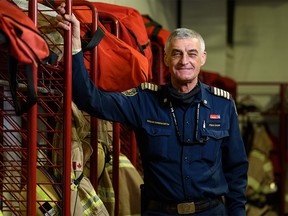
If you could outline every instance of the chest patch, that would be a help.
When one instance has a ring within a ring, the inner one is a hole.
[[[133,89],[129,89],[127,90],[122,92],[122,94],[124,94],[126,96],[133,96],[137,94],[137,92],[136,88],[131,88]]]
[[[218,120],[221,119],[220,114],[210,114],[209,118],[214,120]]]

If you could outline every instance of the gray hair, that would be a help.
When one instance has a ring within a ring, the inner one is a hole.
[[[185,28],[177,28],[171,33],[166,42],[164,50],[166,54],[167,53],[170,46],[171,41],[174,39],[182,39],[193,38],[197,38],[199,40],[200,44],[200,51],[203,52],[205,51],[205,44],[204,40],[201,35],[197,32],[193,30]]]

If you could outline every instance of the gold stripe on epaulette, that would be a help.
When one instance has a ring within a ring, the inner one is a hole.
[[[222,89],[216,88],[218,87],[213,87],[213,91],[214,95],[219,96],[225,98],[229,100],[230,98],[230,93]]]
[[[158,85],[152,84],[153,83],[143,82],[145,83],[141,83],[141,88],[142,90],[147,89],[153,91],[158,91]]]

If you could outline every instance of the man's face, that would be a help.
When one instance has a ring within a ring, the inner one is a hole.
[[[196,82],[197,84],[197,78],[200,71],[201,66],[205,63],[206,59],[206,52],[201,53],[200,47],[200,43],[198,39],[194,38],[188,38],[186,39],[173,39],[170,44],[170,47],[165,56],[165,63],[169,68],[171,75],[171,79],[175,82],[185,84],[185,83]]]

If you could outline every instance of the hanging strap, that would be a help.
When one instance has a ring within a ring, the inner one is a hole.
[[[32,64],[29,64],[25,65],[25,69],[27,80],[27,98],[26,102],[19,100],[17,96],[17,89],[18,87],[17,78],[18,60],[12,56],[10,56],[9,59],[9,66],[8,70],[9,76],[9,83],[13,101],[15,107],[15,111],[17,115],[20,115],[29,110],[37,101],[37,97],[34,86],[33,77],[33,71]]]
[[[82,48],[83,52],[90,50],[91,50],[99,44],[102,39],[105,35],[105,33],[103,29],[99,26],[98,25],[97,29],[92,38],[87,45],[83,45],[82,43]]]

